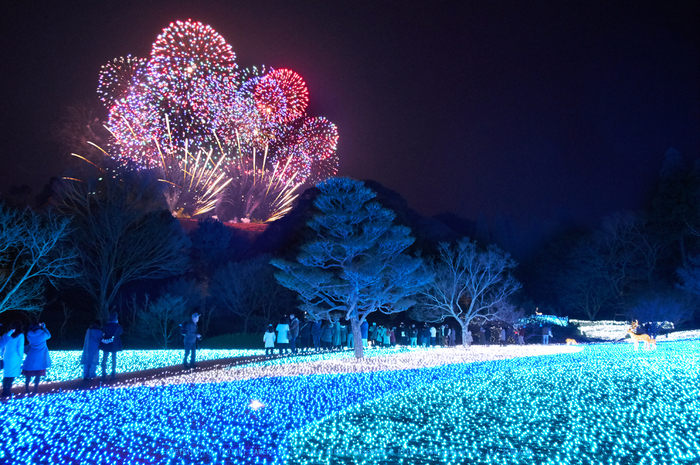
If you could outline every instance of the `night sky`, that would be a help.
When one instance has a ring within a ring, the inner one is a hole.
[[[48,133],[66,106],[97,98],[95,91],[100,66],[126,53],[146,58],[157,35],[172,21],[190,18],[210,25],[232,45],[240,68],[258,65],[292,68],[306,80],[310,93],[309,116],[325,116],[339,127],[340,175],[375,180],[402,194],[413,208],[426,215],[449,211],[465,217],[507,215],[517,221],[570,219],[590,223],[613,211],[639,208],[648,197],[669,146],[678,149],[689,164],[700,155],[700,1],[617,2],[507,1],[227,1],[215,2],[120,2],[94,1],[81,5],[65,2],[25,2],[4,13],[2,33],[2,104],[0,190],[4,196],[11,186],[30,185],[35,196],[52,175],[60,175],[62,159]]]

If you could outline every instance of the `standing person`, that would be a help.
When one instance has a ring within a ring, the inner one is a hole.
[[[417,329],[413,323],[407,332],[410,342],[410,347],[412,348],[416,348],[417,346]]]
[[[24,348],[24,343],[23,326],[21,322],[15,320],[10,325],[8,332],[3,335],[0,339],[0,347],[3,358],[3,384],[2,397],[7,397],[11,396],[11,390],[14,379],[20,375]]]
[[[376,330],[375,335],[375,342],[376,346],[380,347],[383,346],[384,338],[385,331],[386,331],[383,325],[379,325]]]
[[[118,316],[116,312],[112,312],[109,316],[109,322],[102,328],[103,332],[103,338],[100,343],[100,349],[102,352],[102,380],[106,379],[107,373],[107,358],[110,353],[112,369],[111,379],[115,379],[116,377],[117,352],[122,351],[122,342],[120,337],[123,332],[122,328],[118,322]]]
[[[315,351],[321,351],[321,344],[322,324],[322,320],[319,319],[314,322],[312,328],[312,334]]]
[[[324,350],[330,350],[332,341],[333,333],[333,328],[331,322],[328,320],[323,320],[321,328],[321,343]]]
[[[550,328],[546,325],[542,327],[542,344],[544,345],[548,345],[549,341],[549,337],[551,334]]]
[[[430,346],[436,346],[437,342],[437,328],[436,330],[435,326],[431,326],[430,329]]]
[[[386,327],[384,328],[383,339],[383,343],[386,348],[391,347],[392,343],[391,340],[393,336],[393,331],[390,327]]]
[[[483,325],[479,327],[479,339],[480,345],[485,345],[485,330],[483,326]]]
[[[402,321],[399,326],[396,330],[395,332],[396,332],[395,336],[397,344],[402,345],[407,345],[408,339],[408,328],[406,327],[404,322]]]
[[[517,335],[518,345],[524,345],[524,334],[525,328],[523,327],[521,327],[517,329]]]
[[[445,323],[442,327],[442,333],[441,344],[444,348],[445,347],[449,346],[449,326]]]
[[[500,346],[506,346],[507,341],[506,337],[507,337],[506,333],[506,329],[502,327],[500,330]]]
[[[421,346],[426,347],[430,345],[430,330],[426,323],[423,324],[422,333],[422,341]]]
[[[396,328],[392,328],[389,332],[390,338],[390,344],[393,348],[396,344],[396,336],[397,330]]]
[[[183,324],[184,350],[184,354],[183,365],[184,369],[192,369],[196,368],[196,344],[198,339],[201,339],[201,335],[197,333],[197,324],[201,314],[194,312],[191,316],[190,320]],[[188,365],[188,355],[190,359]]]
[[[29,348],[22,366],[22,373],[25,377],[25,393],[29,393],[30,378],[34,377],[34,393],[38,393],[38,387],[41,376],[46,376],[46,369],[51,366],[51,360],[46,342],[51,336],[50,332],[46,329],[45,323],[35,323],[28,329],[27,336],[29,343]]]
[[[467,329],[467,331],[465,337],[466,346],[469,347],[470,347],[473,341],[473,339],[471,331]]]
[[[349,324],[347,328],[347,347],[350,349],[354,349],[354,335],[352,329],[351,323]]]
[[[373,322],[371,327],[369,329],[369,346],[372,347],[376,344],[376,333],[378,329],[376,325],[376,322]]]
[[[341,327],[340,322],[338,317],[332,324],[333,325],[332,334],[332,345],[334,350],[339,350],[341,343]]]
[[[367,347],[368,345],[368,328],[369,326],[367,320],[363,320],[360,326],[360,329],[363,347]]]
[[[299,338],[301,343],[301,348],[302,352],[308,352],[311,345],[312,336],[311,335],[312,322],[311,322],[305,317],[300,323],[300,334]]]
[[[286,355],[289,344],[289,335],[290,327],[286,318],[282,318],[276,328],[277,334],[277,342],[279,349],[279,353],[281,356],[284,352]]]
[[[296,346],[296,341],[299,335],[299,321],[294,313],[292,313],[290,318],[289,329],[289,337],[291,353],[296,354],[297,353]]]
[[[453,328],[449,328],[449,346],[454,347],[456,344],[456,330]]]
[[[99,349],[100,343],[103,337],[103,332],[99,320],[95,320],[88,329],[85,336],[84,345],[81,359],[81,363],[83,366],[83,380],[89,380],[95,378],[99,361]]]
[[[267,330],[263,336],[263,340],[265,344],[265,353],[266,357],[270,357],[274,354],[274,350],[276,337],[272,324],[270,324]]]
[[[347,345],[348,328],[346,324],[341,324],[340,329],[340,339],[341,337],[340,343],[340,347],[343,348]]]

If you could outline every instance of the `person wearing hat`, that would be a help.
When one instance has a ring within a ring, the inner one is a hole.
[[[184,369],[192,368],[196,368],[195,359],[196,361],[196,343],[198,339],[201,339],[201,335],[197,333],[197,324],[201,313],[194,312],[191,317],[191,320],[184,324],[184,345],[185,353],[183,363]],[[191,358],[188,365],[188,355]]]

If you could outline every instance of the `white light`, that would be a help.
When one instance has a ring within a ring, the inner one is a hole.
[[[254,410],[264,407],[264,404],[263,404],[257,400],[253,400],[249,405],[250,408]]]

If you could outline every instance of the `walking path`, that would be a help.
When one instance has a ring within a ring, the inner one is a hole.
[[[195,369],[185,370],[179,365],[117,374],[115,379],[102,380],[99,376],[91,381],[79,379],[60,382],[44,382],[39,385],[39,395],[66,391],[98,389],[103,387],[120,388],[145,385],[150,386],[190,383],[213,383],[265,377],[293,376],[317,374],[327,374],[414,369],[432,367],[456,363],[464,363],[576,352],[581,347],[560,345],[528,345],[522,346],[513,345],[505,347],[489,346],[473,346],[465,349],[460,346],[448,348],[388,349],[365,349],[366,358],[356,359],[350,350],[335,352],[314,352],[292,356],[274,356],[270,358],[255,356],[199,361]],[[12,390],[14,397],[24,396],[24,385],[15,385]]]

